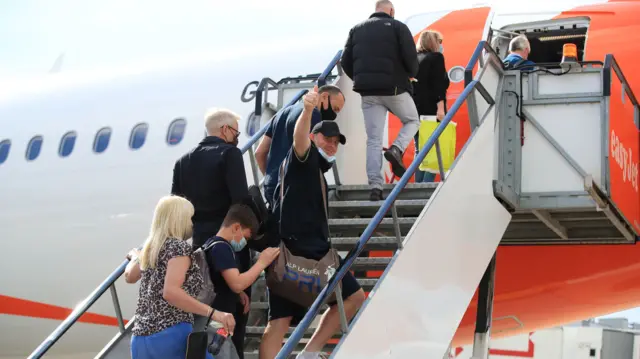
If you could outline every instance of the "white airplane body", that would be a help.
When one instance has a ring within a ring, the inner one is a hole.
[[[283,78],[322,72],[343,43],[343,39],[329,39],[325,43],[313,41],[256,49],[197,59],[187,64],[153,70],[125,71],[121,74],[102,73],[89,76],[60,73],[52,75],[32,87],[17,91],[7,88],[0,98],[0,141],[10,139],[11,145],[6,161],[0,163],[0,248],[5,255],[0,264],[0,329],[0,358],[24,357],[40,344],[62,319],[123,261],[128,250],[141,244],[146,236],[154,206],[160,197],[170,192],[173,162],[204,138],[203,113],[210,107],[228,108],[242,115],[240,146],[247,142],[246,119],[255,107],[254,101],[244,102],[239,99],[249,81],[258,81],[267,76],[277,81]],[[54,348],[50,357],[85,358],[95,353],[115,334],[113,306],[109,295],[105,295],[89,310],[92,314],[84,317]],[[119,281],[117,288],[125,319],[134,313],[137,288]],[[565,9],[554,12],[495,16],[492,22],[517,23],[531,21],[535,18],[551,18]],[[413,17],[409,25],[414,35],[449,12],[437,12]],[[170,126],[175,119],[186,119],[184,137],[175,144],[168,144]],[[103,127],[112,130],[108,145],[102,154],[94,152],[96,136]],[[149,125],[144,142],[138,149],[132,149],[132,131],[139,123]],[[76,139],[70,156],[62,157],[61,138],[70,131],[75,131]],[[27,161],[29,140],[42,135],[43,142],[38,157]],[[346,136],[364,144],[365,133],[353,131]],[[249,157],[244,156],[248,183],[253,183]],[[447,62],[447,69],[467,64]],[[480,32],[475,43],[483,39]]]

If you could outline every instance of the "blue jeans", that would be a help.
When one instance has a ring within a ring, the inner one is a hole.
[[[415,173],[415,183],[423,183],[434,182],[435,180],[436,174],[430,172],[424,171],[422,171],[418,169]],[[415,153],[416,157],[419,152],[419,135],[417,132],[414,138],[415,149]]]
[[[187,337],[193,330],[192,324],[188,323],[179,323],[160,332],[147,336],[132,336],[131,343],[131,355],[132,359],[184,359],[186,352]],[[214,359],[213,354],[207,353],[206,359]]]

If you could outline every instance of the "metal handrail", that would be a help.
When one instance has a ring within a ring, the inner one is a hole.
[[[80,318],[109,288],[113,297],[116,314],[121,334],[124,332],[124,321],[120,311],[120,307],[115,289],[115,283],[123,274],[129,262],[128,258],[122,263],[82,302],[65,319],[30,355],[27,359],[34,359],[41,358]],[[242,154],[248,151],[253,154],[252,146],[264,135],[273,120],[281,110],[271,118],[271,120],[254,135],[250,139],[241,149]],[[318,82],[325,82],[327,77],[333,70],[340,60],[341,51],[339,51],[322,73],[318,79]],[[308,90],[300,90],[287,105],[291,105],[300,100]]]
[[[45,354],[78,320],[108,289],[113,288],[115,283],[124,272],[129,262],[129,259],[126,260],[118,266],[116,270],[109,275],[80,305],[76,307],[58,327],[32,352],[28,358],[29,359],[39,358]],[[121,331],[123,330],[124,324],[119,309],[116,313],[120,313],[118,320]],[[114,299],[114,305],[117,299],[116,296]]]
[[[456,100],[447,114],[437,127],[432,135],[417,155],[369,223],[356,244],[349,252],[335,274],[329,280],[327,284],[323,289],[277,355],[275,359],[286,359],[293,351],[319,312],[322,305],[336,289],[337,285],[344,277],[360,254],[387,212],[391,209],[400,192],[405,188],[409,180],[414,174],[419,166],[457,112],[473,91],[477,89],[488,104],[495,105],[494,101],[481,83],[477,80],[471,80]],[[475,63],[481,60],[481,51],[489,45],[485,41],[481,41],[478,45],[466,68],[473,70]],[[497,57],[494,51],[489,47],[490,51]],[[467,71],[465,71],[465,81],[467,76]]]

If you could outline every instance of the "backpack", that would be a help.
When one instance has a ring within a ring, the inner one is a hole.
[[[215,244],[224,243],[220,241],[214,241],[208,244],[206,244],[194,251],[193,256],[195,262],[199,267],[200,272],[203,279],[203,283],[201,291],[196,297],[197,300],[208,305],[212,304],[216,295],[214,286],[211,278],[208,264],[206,258],[206,251],[213,247]],[[229,243],[225,241],[225,243],[231,247]],[[234,254],[234,260],[235,258],[235,252]],[[233,254],[233,247],[232,252]]]

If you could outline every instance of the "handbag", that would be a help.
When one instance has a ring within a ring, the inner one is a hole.
[[[202,331],[195,331],[195,327],[196,321],[194,321],[194,330],[188,335],[187,340],[187,345],[186,350],[185,359],[206,359],[206,355],[208,350],[209,338],[209,334],[207,330],[211,321],[214,312],[213,310],[208,317],[205,325]]]
[[[445,172],[450,169],[455,159],[456,145],[456,129],[457,125],[454,121],[447,124],[441,135],[438,139],[440,148],[443,169]],[[440,123],[436,120],[436,116],[420,116],[419,135],[419,149],[422,149]],[[419,170],[437,174],[440,174],[436,146],[434,145],[429,151],[419,166]]]
[[[284,241],[280,241],[280,253],[276,260],[267,268],[266,278],[267,286],[273,293],[304,307],[311,306],[328,281],[335,273],[340,263],[338,252],[333,247],[331,241],[331,235],[329,234],[330,249],[321,260],[316,260],[293,255],[286,246]],[[280,169],[280,223],[282,219],[282,213],[284,190],[284,161]],[[321,171],[319,171],[326,221],[328,219],[326,193],[326,185]],[[328,302],[335,301],[335,291],[329,297]]]

